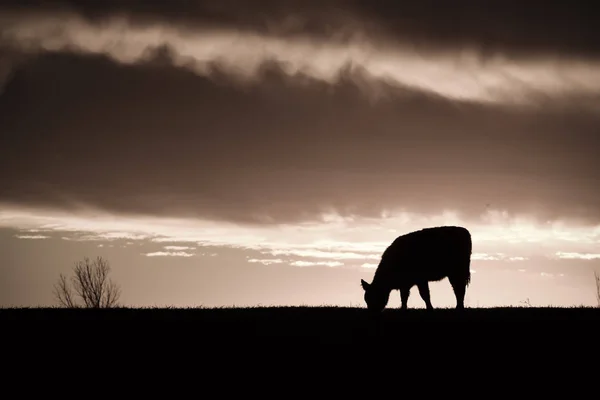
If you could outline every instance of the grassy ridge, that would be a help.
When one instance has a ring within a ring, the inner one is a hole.
[[[3,355],[5,363],[15,375],[14,381],[37,370],[43,372],[38,376],[58,382],[87,382],[86,388],[114,387],[115,393],[121,393],[120,385],[133,386],[134,396],[142,389],[156,394],[158,386],[164,383],[168,397],[174,396],[173,391],[183,390],[184,394],[228,393],[238,390],[247,397],[254,388],[263,399],[265,391],[274,390],[278,396],[287,398],[303,389],[308,389],[311,397],[325,393],[323,387],[331,387],[331,397],[345,391],[354,397],[362,387],[371,390],[390,383],[392,392],[413,385],[416,380],[426,378],[426,390],[443,389],[459,384],[460,391],[471,390],[486,379],[494,381],[487,387],[495,393],[503,387],[522,394],[522,380],[529,381],[535,387],[532,395],[539,396],[540,388],[546,388],[554,394],[555,382],[532,379],[529,373],[520,378],[521,371],[559,371],[561,383],[572,371],[577,377],[577,382],[596,382],[593,364],[598,358],[598,332],[600,328],[600,308],[514,308],[436,309],[431,312],[423,309],[387,309],[374,320],[363,308],[329,307],[255,307],[251,308],[126,308],[101,310],[45,308],[0,309],[0,326],[5,345]],[[468,383],[439,383],[454,375]],[[26,386],[48,390],[31,379]],[[391,375],[382,377],[384,370]],[[592,368],[584,367],[592,361]]]
[[[81,329],[85,327],[87,331],[108,329],[157,331],[174,330],[184,333],[193,331],[196,336],[252,338],[298,336],[326,339],[353,338],[363,338],[367,336],[394,337],[431,332],[437,329],[458,328],[465,329],[474,334],[500,330],[539,329],[550,326],[554,330],[592,329],[597,332],[600,328],[600,308],[579,307],[569,308],[473,308],[460,311],[452,309],[436,309],[432,311],[421,309],[410,309],[404,312],[398,309],[387,309],[375,318],[362,308],[340,307],[250,307],[246,308],[128,308],[106,309],[16,308],[0,310],[0,324],[5,327],[5,333],[25,328],[29,330],[47,330],[51,327],[56,330]],[[553,334],[547,330],[546,335]]]
[[[0,310],[0,326],[5,345],[5,363],[15,366],[15,371],[28,370],[33,365],[46,365],[51,369],[66,364],[83,374],[92,359],[93,368],[103,369],[101,360],[109,360],[111,366],[123,371],[120,376],[127,376],[142,368],[150,368],[166,375],[177,366],[198,379],[218,381],[222,376],[259,377],[290,374],[293,369],[310,377],[307,382],[353,371],[360,374],[375,373],[381,368],[415,368],[414,363],[421,365],[416,371],[428,371],[431,367],[444,375],[455,369],[460,373],[462,364],[469,365],[469,376],[532,366],[567,369],[598,358],[598,333],[600,329],[600,308],[477,308],[460,311],[452,309],[410,309],[404,312],[398,309],[387,309],[374,319],[362,308],[338,307],[254,307],[249,308],[127,308],[97,310],[82,309],[34,308]]]

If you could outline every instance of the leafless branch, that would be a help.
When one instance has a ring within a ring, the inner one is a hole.
[[[81,299],[85,308],[105,308],[117,306],[121,292],[119,286],[111,280],[108,280],[108,275],[110,271],[109,263],[101,257],[98,257],[93,261],[86,257],[81,261],[75,262],[74,273],[71,279],[75,292]],[[76,307],[70,287],[67,284],[66,278],[62,274],[56,289],[56,295],[61,305],[68,307]]]
[[[71,288],[68,286],[66,278],[63,274],[60,274],[59,282],[54,286],[54,294],[57,300],[61,306],[71,308],[75,308],[76,306],[75,302],[74,302]]]

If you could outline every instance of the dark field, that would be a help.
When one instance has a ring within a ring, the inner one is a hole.
[[[543,332],[543,338],[559,338],[572,332],[600,334],[600,308],[535,308],[531,307],[515,308],[469,308],[461,311],[453,309],[437,309],[430,311],[423,309],[410,309],[406,311],[388,308],[376,317],[372,317],[366,309],[339,307],[256,307],[252,308],[133,308],[100,309],[16,308],[0,310],[0,321],[4,334],[24,334],[43,331],[50,333],[71,332],[143,332],[145,336],[170,335],[192,336],[198,339],[204,337],[217,341],[235,338],[236,342],[292,337],[336,343],[368,340],[377,338],[399,340],[405,338],[417,338],[423,334],[439,336],[464,335],[474,338],[490,335],[506,334],[509,340],[514,337],[524,338],[534,331]]]
[[[137,370],[153,371],[157,376],[185,374],[190,381],[203,385],[215,383],[227,375],[229,389],[246,391],[247,386],[239,387],[234,383],[239,379],[261,382],[267,376],[286,376],[297,380],[294,385],[312,385],[335,376],[343,376],[344,388],[352,392],[353,375],[376,374],[384,368],[397,377],[406,373],[444,375],[454,373],[469,377],[511,375],[510,385],[516,385],[514,376],[532,370],[552,369],[564,375],[574,368],[596,363],[600,354],[600,308],[477,308],[460,311],[452,309],[410,309],[406,312],[396,309],[387,309],[374,320],[365,309],[328,307],[258,307],[254,308],[169,308],[80,310],[30,308],[0,310],[0,326],[5,345],[4,354],[5,365],[14,365],[13,371],[30,371],[32,366],[59,374],[70,373],[87,374],[88,367],[95,371],[117,368],[120,379],[132,379]]]

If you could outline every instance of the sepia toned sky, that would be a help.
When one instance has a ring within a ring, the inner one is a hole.
[[[382,251],[399,235],[429,226],[463,225],[473,233],[472,282],[465,299],[468,307],[512,305],[596,305],[594,271],[600,272],[600,40],[591,2],[554,3],[505,1],[482,4],[475,1],[300,1],[51,1],[7,0],[0,5],[0,307],[55,305],[51,290],[60,273],[69,273],[75,261],[100,255],[110,260],[113,279],[122,286],[122,303],[132,306],[364,305],[360,279],[371,280]],[[433,306],[454,307],[455,301],[447,280],[430,285]],[[424,307],[415,288],[408,305]],[[390,306],[399,306],[399,294],[392,294]]]

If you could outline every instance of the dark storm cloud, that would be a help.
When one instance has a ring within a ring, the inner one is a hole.
[[[474,219],[488,207],[547,218],[575,217],[587,223],[599,223],[598,196],[600,173],[596,151],[600,143],[597,115],[569,110],[522,110],[463,104],[414,92],[397,93],[379,85],[386,95],[375,102],[363,94],[350,70],[336,86],[315,80],[291,81],[275,66],[262,69],[263,85],[250,87],[234,85],[225,80],[204,78],[190,71],[172,67],[163,57],[142,65],[119,65],[104,57],[48,55],[24,64],[15,72],[0,98],[0,182],[0,202],[12,204],[67,209],[88,205],[117,213],[199,217],[240,222],[293,222],[319,218],[324,211],[375,217],[388,208],[426,213],[457,210]]]
[[[219,27],[280,35],[307,34],[326,37],[337,36],[341,38],[351,36],[360,30],[369,35],[387,36],[394,41],[428,46],[458,48],[475,46],[485,51],[516,52],[528,57],[543,53],[598,55],[600,50],[597,44],[600,38],[594,3],[587,1],[558,2],[509,0],[488,2],[469,0],[444,1],[430,0],[397,1],[389,0],[378,1],[338,0],[323,2],[315,2],[300,0],[257,0],[250,2],[241,0],[199,1],[176,0],[166,1],[119,0],[93,1],[57,1],[9,0],[0,5],[2,9],[33,13],[50,13],[60,11],[72,11],[93,22],[99,22],[116,15],[128,17],[133,23],[150,24],[161,22],[199,28],[212,28]]]
[[[0,203],[67,209],[90,206],[121,213],[200,217],[245,222],[291,222],[317,218],[325,211],[376,217],[384,210],[395,209],[426,213],[457,209],[473,219],[489,207],[548,218],[572,217],[599,223],[598,193],[600,170],[596,156],[600,84],[592,3],[491,2],[382,2],[230,1],[26,1],[4,1],[0,7]]]
[[[357,68],[365,72],[362,88],[371,96],[381,81],[396,88],[406,88],[461,101],[527,106],[544,104],[557,98],[564,104],[580,104],[597,109],[597,98],[600,91],[600,61],[594,57],[597,34],[584,3],[578,7],[572,3],[565,10],[555,5],[544,5],[542,18],[538,6],[527,9],[510,2],[482,7],[466,2],[445,3],[411,2],[402,4],[381,2],[376,7],[366,2],[334,1],[322,5],[312,2],[270,0],[253,2],[93,2],[9,2],[4,4],[0,21],[0,42],[6,48],[29,55],[62,52],[90,55],[104,55],[121,64],[137,64],[147,62],[147,55],[158,49],[169,48],[172,56],[168,59],[174,66],[187,69],[201,76],[217,77],[216,71],[226,74],[221,78],[255,82],[261,79],[259,72],[266,63],[277,62],[290,79],[306,76],[334,85],[346,69]],[[13,68],[9,61],[3,69]]]

